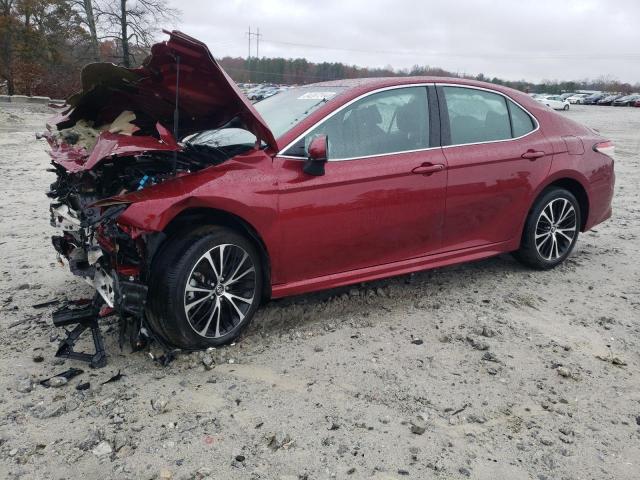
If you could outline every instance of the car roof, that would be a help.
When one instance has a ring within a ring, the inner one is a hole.
[[[312,87],[345,87],[345,91],[349,96],[362,94],[370,91],[388,87],[416,84],[431,83],[441,83],[482,88],[497,91],[519,99],[523,97],[531,98],[523,92],[501,85],[464,78],[435,76],[409,76],[405,77],[378,77],[334,80],[309,84],[297,88]]]

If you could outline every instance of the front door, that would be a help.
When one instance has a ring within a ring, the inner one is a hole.
[[[327,134],[329,142],[329,158],[323,176],[313,177],[302,172],[303,160],[289,154],[297,152],[293,147],[275,159],[280,195],[279,208],[284,265],[279,266],[287,283],[349,271],[421,256],[438,249],[442,239],[446,185],[446,161],[441,149],[430,142],[427,88],[420,86],[393,89],[371,94],[334,113],[300,140],[297,151],[301,153],[315,134]]]

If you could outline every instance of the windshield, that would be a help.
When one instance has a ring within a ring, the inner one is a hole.
[[[312,86],[288,89],[254,104],[254,106],[263,118],[272,132],[275,138],[278,138],[318,108],[346,89],[346,87],[328,87]],[[217,147],[235,145],[253,144],[256,140],[255,136],[249,132],[240,128],[232,121],[227,126],[220,129],[203,131],[185,138],[183,141],[190,144]]]

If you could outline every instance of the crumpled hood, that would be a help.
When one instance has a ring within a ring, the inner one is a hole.
[[[170,37],[168,41],[155,44],[141,67],[129,69],[109,63],[96,63],[85,66],[81,72],[82,91],[69,97],[67,101],[68,108],[48,123],[50,129],[55,125],[59,131],[75,126],[80,121],[88,122],[96,127],[112,124],[124,111],[135,112],[134,123],[139,130],[130,131],[125,134],[104,132],[98,136],[96,147],[100,145],[103,136],[119,137],[131,147],[140,140],[141,151],[155,150],[148,139],[155,139],[160,150],[174,150],[176,143],[171,134],[159,135],[158,123],[165,130],[174,132],[175,109],[178,104],[178,138],[200,131],[219,128],[235,118],[240,122],[238,126],[248,130],[272,147],[277,147],[274,136],[260,115],[215,60],[205,44],[178,31],[166,32]],[[58,142],[57,146],[60,163],[64,162],[68,153],[72,153],[75,171],[89,169],[106,156],[119,153],[106,150],[107,155],[97,152],[91,158],[92,162],[82,162],[78,159],[93,152],[62,145]],[[113,142],[118,138],[109,138]]]

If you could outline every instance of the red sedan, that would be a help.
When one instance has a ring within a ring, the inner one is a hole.
[[[111,65],[89,65],[83,72],[83,92],[70,100],[70,108],[52,122],[47,135],[58,180],[52,185],[52,223],[63,231],[52,243],[74,272],[95,287],[103,303],[137,326],[147,326],[168,344],[184,348],[202,348],[230,342],[245,329],[262,301],[475,260],[511,251],[524,265],[547,270],[565,261],[575,246],[578,235],[610,217],[614,182],[613,145],[609,140],[517,91],[496,85],[456,78],[406,77],[334,81],[292,88],[252,106],[215,61],[204,44],[176,31],[167,42],[155,45],[143,67],[129,70]]]

